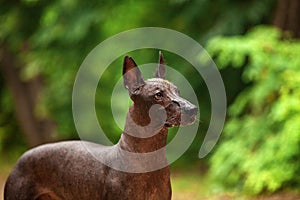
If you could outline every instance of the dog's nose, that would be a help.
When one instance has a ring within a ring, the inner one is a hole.
[[[172,103],[176,105],[180,108],[181,108],[184,113],[193,116],[191,115],[196,115],[198,111],[198,108],[194,105],[189,102],[185,101],[180,102],[172,100]]]

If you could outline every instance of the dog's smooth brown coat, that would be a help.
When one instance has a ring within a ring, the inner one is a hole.
[[[122,159],[122,152],[145,153],[152,152],[165,147],[168,133],[168,127],[191,124],[194,120],[197,113],[197,108],[192,104],[186,100],[179,97],[179,92],[176,86],[165,80],[165,69],[162,56],[160,53],[160,63],[154,78],[145,81],[141,73],[132,58],[126,56],[124,60],[123,69],[124,86],[129,90],[129,94],[134,103],[130,108],[128,113],[124,130],[119,141],[116,145],[109,147],[102,146],[97,144],[81,141],[76,141],[62,142],[44,145],[28,151],[21,157],[8,178],[5,186],[4,195],[4,200],[19,200],[48,199],[57,200],[61,199],[74,200],[150,200],[167,200],[171,199],[170,171],[168,166],[158,170],[142,173],[132,173],[119,171],[111,168],[101,163],[96,157],[98,156],[110,161],[117,159]],[[134,159],[126,158],[122,162],[127,165],[141,169],[146,168],[147,163]],[[165,151],[152,160],[152,162],[167,164]],[[157,103],[162,109],[158,108],[155,112],[154,117],[149,116],[150,108]],[[147,127],[151,122],[152,119],[156,125],[163,124],[160,126],[154,126],[143,129],[137,127]],[[93,147],[95,157],[88,151],[85,146]]]

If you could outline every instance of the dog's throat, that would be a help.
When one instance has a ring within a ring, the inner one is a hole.
[[[137,106],[135,105],[131,106],[127,115],[126,122],[133,123],[133,121],[136,125],[145,127],[146,126],[150,124],[151,120],[149,116],[149,109],[146,105],[142,106]],[[128,119],[130,118],[132,121],[132,122]]]
[[[121,149],[131,152],[140,153],[147,153],[159,150],[160,149],[165,147],[167,142],[167,136],[168,132],[167,128],[163,128],[160,132],[151,137],[145,138],[141,138],[135,137],[125,132],[124,131],[122,135],[119,142]]]
[[[143,153],[152,152],[162,148],[166,146],[168,131],[167,127],[159,125],[153,124],[149,124],[145,126],[138,124],[132,118],[130,113],[128,113],[124,130],[119,142],[121,148],[124,150],[132,152]]]

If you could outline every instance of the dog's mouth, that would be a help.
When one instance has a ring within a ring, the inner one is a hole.
[[[181,121],[180,126],[185,126],[192,125],[196,120],[196,116],[194,113],[193,115],[185,116],[184,115]]]
[[[167,120],[164,125],[164,126],[168,128],[176,126],[185,126],[192,125],[196,120],[196,114],[192,114],[194,115],[185,115],[181,117],[180,116],[178,117],[172,117]]]
[[[165,122],[164,126],[168,128],[175,126],[174,124],[173,126],[173,124],[169,122]]]

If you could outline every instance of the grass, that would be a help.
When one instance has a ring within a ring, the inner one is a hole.
[[[10,162],[4,162],[4,160],[2,157],[0,160],[1,163],[0,168],[0,200],[4,199],[3,198],[3,195],[4,185],[7,177],[12,168],[13,164]]]
[[[209,180],[204,173],[199,170],[191,168],[193,169],[182,170],[184,169],[179,170],[173,169],[171,172],[171,177],[173,197],[172,200],[191,200],[189,199],[198,200],[300,200],[300,190],[295,191],[289,190],[284,190],[274,194],[264,194],[259,196],[253,197],[248,196],[244,194],[238,192],[228,191],[224,191]]]
[[[226,200],[237,199],[242,200],[247,199],[240,195],[238,196],[233,193],[226,193],[222,192],[218,193],[214,188],[213,184],[209,180],[200,170],[191,169],[186,171],[180,170],[172,170],[171,175],[172,188],[173,196],[172,200],[187,200],[191,199],[196,200]]]
[[[207,193],[207,187],[206,180],[200,172],[198,173],[194,171],[193,173],[189,172],[179,171],[172,171],[171,176],[172,188],[174,200],[178,200],[185,199],[183,200],[192,199],[202,199]]]

